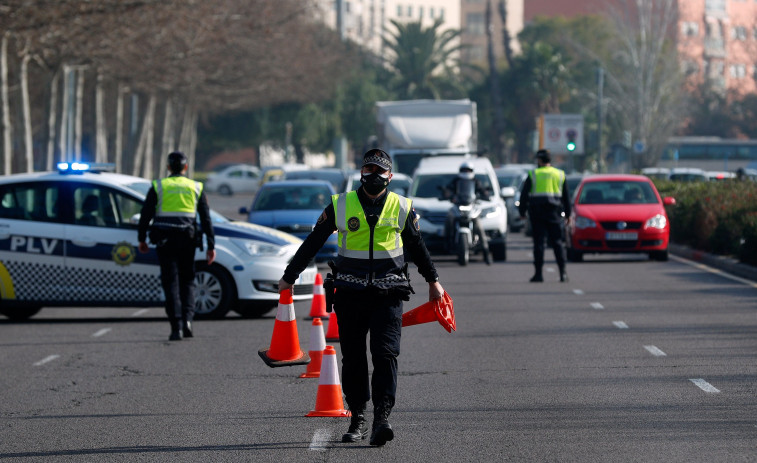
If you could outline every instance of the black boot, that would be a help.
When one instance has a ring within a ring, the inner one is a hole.
[[[183,337],[188,338],[192,338],[193,336],[192,326],[191,321],[184,321],[182,325],[182,329]]]
[[[568,282],[569,280],[566,272],[565,269],[561,269],[560,272],[560,281],[563,282]]]
[[[544,281],[541,272],[538,272],[534,274],[530,280],[530,282],[542,282]]]
[[[342,442],[358,442],[361,440],[366,438],[368,434],[368,428],[364,413],[366,409],[362,408],[363,409],[351,409],[351,418],[350,425],[347,432],[342,437]]]
[[[169,341],[177,341],[182,339],[181,324],[179,321],[171,321],[171,333],[169,337]]]
[[[383,446],[387,442],[392,440],[394,436],[394,433],[392,428],[388,421],[388,417],[391,411],[389,407],[382,406],[374,407],[374,418],[371,436],[370,439],[370,445],[377,446]]]

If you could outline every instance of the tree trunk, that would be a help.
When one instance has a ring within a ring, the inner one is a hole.
[[[103,76],[98,68],[96,80],[95,100],[96,122],[96,148],[95,161],[101,163],[108,162],[107,144],[107,127],[105,118],[104,101]]]
[[[491,137],[493,154],[500,164],[506,163],[503,148],[502,138],[504,134],[504,116],[501,91],[494,48],[492,33],[493,26],[492,22],[491,5],[491,0],[487,0],[485,23],[486,21],[487,48],[490,79],[490,90],[492,99],[491,103],[493,107],[493,120]]]
[[[152,162],[152,156],[151,149],[148,145],[148,139],[152,141],[152,126],[154,118],[155,103],[156,99],[154,95],[151,95],[149,100],[147,109],[144,118],[138,143],[135,153],[135,157],[134,166],[132,171],[132,175],[152,178],[152,167],[143,168],[143,164]],[[150,177],[147,177],[148,169]],[[150,153],[148,158],[147,153]]]
[[[194,158],[194,151],[196,143],[196,135],[197,111],[193,106],[187,105],[184,112],[182,128],[179,145],[179,150],[185,153],[188,159],[189,169],[188,174],[193,176],[195,163]]]
[[[144,158],[145,160],[143,172],[143,177],[149,179],[153,179],[155,151],[154,150],[155,118],[155,111],[157,100],[156,96],[154,94],[150,96],[147,113],[145,117],[145,125],[146,135],[144,153]]]
[[[512,68],[513,64],[513,54],[510,35],[507,26],[507,17],[506,0],[500,0],[498,7],[502,25],[502,30],[504,53],[506,59],[509,67]]]
[[[158,177],[161,177],[167,174],[166,170],[168,154],[173,151],[175,142],[174,133],[173,99],[169,97],[166,101],[163,129],[163,139],[159,165]]]
[[[119,83],[117,89],[116,117],[115,134],[114,160],[116,172],[120,173],[125,170],[122,164],[123,148],[124,118],[124,104],[123,100],[125,94],[129,89],[121,83]]]
[[[33,143],[30,101],[28,79],[28,64],[32,56],[25,50],[22,57],[19,77],[20,83],[22,102],[22,110],[24,138],[25,152],[25,164],[26,172],[31,172],[34,170],[33,161]]]
[[[60,158],[65,161],[69,161],[71,155],[68,151],[68,141],[70,136],[70,132],[68,122],[70,118],[70,105],[71,95],[70,91],[71,73],[71,67],[63,64],[63,101],[61,105],[60,116],[60,140],[58,145],[60,148]]]
[[[46,169],[49,171],[53,169],[54,162],[55,148],[56,131],[57,117],[56,119],[57,111],[58,89],[60,78],[60,73],[56,71],[51,81],[50,88],[50,105],[48,111],[48,131],[47,150]]]
[[[76,90],[75,95],[76,99],[75,118],[75,158],[78,162],[82,160],[82,132],[83,110],[83,89],[85,76],[84,75],[84,70],[80,68],[80,69],[74,72],[74,74],[76,81]]]
[[[3,141],[4,153],[3,162],[3,173],[7,175],[11,174],[12,146],[12,128],[10,114],[10,110],[8,74],[8,66],[7,51],[9,34],[5,33],[2,38],[2,42],[0,46],[0,80],[3,114],[3,130],[4,134]]]

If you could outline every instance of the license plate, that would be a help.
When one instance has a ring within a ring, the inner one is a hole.
[[[304,271],[300,276],[298,283],[299,284],[313,284],[315,281],[315,271]]]
[[[606,240],[638,240],[638,233],[634,232],[606,232]]]

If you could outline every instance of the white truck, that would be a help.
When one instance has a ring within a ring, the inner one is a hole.
[[[412,176],[421,159],[425,157],[440,155],[465,155],[477,152],[477,110],[476,103],[467,99],[458,100],[413,100],[376,102],[378,147],[386,151],[393,159],[393,171],[403,173]]]

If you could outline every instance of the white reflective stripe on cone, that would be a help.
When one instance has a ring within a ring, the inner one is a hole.
[[[293,304],[279,304],[277,313],[276,320],[284,322],[290,322],[295,320],[295,310]]]
[[[309,351],[322,351],[326,348],[325,336],[323,330],[323,325],[320,320],[320,318],[315,318],[313,323],[311,327],[310,342]],[[316,324],[316,320],[318,321]]]
[[[314,296],[319,295],[325,295],[325,293],[324,289],[322,285],[314,284],[313,293]]]
[[[328,346],[324,349],[319,380],[319,385],[340,385],[340,383],[337,369],[336,354],[332,346]]]

